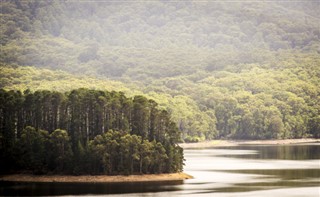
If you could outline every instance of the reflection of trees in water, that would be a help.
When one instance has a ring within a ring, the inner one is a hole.
[[[224,155],[224,157],[234,157],[238,158],[257,159],[271,159],[292,160],[297,160],[316,159],[320,159],[320,155],[318,154],[320,151],[320,146],[312,145],[289,145],[277,146],[273,145],[271,146],[249,146],[227,147],[222,147],[225,149],[233,149],[237,150],[241,149],[246,150],[256,150],[259,152],[256,154],[232,155],[233,154]]]

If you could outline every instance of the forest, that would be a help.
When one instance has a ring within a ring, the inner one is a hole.
[[[17,91],[6,91],[0,88],[0,144],[1,172],[23,171],[38,174],[50,173],[65,174],[104,174],[113,175],[118,174],[167,173],[183,171],[183,151],[177,144],[180,139],[180,133],[175,123],[170,120],[170,116],[167,111],[158,109],[156,102],[140,95],[129,99],[121,92],[112,92],[83,89],[78,89],[63,93],[52,91],[38,91],[32,92],[28,90],[23,92]]]
[[[312,137],[320,138],[320,31],[319,2],[310,0],[302,1],[258,1],[253,3],[249,1],[123,1],[31,1],[5,0],[1,2],[0,17],[1,22],[0,87],[6,90],[23,91],[29,89],[33,91],[44,90],[68,92],[76,88],[86,88],[105,91],[121,91],[128,96],[142,95],[157,102],[161,110],[166,110],[177,125],[183,141],[192,142],[214,139],[278,139]]]

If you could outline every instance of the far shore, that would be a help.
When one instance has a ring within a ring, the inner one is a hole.
[[[306,138],[302,139],[293,139],[273,140],[216,140],[206,141],[195,143],[183,143],[179,144],[182,148],[187,149],[202,148],[221,147],[235,146],[244,145],[290,145],[294,144],[299,145],[297,144],[312,143],[320,143],[320,139],[310,138]]]
[[[65,175],[42,175],[20,174],[6,175],[0,176],[0,181],[21,182],[45,182],[50,183],[48,182],[67,183],[119,183],[152,182],[156,182],[177,181],[181,181],[193,178],[193,177],[185,173],[173,173],[169,174],[157,174],[135,175],[124,176],[122,175],[113,176],[103,175],[83,175],[79,176]]]

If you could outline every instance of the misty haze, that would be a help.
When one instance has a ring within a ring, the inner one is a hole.
[[[97,195],[104,194],[141,196],[184,195],[213,196],[269,196],[273,195],[292,196],[319,196],[320,161],[319,153],[320,117],[320,2],[312,0],[298,1],[161,1],[73,1],[1,0],[0,5],[1,32],[0,36],[0,195]],[[103,177],[99,182],[94,176]],[[62,181],[60,176],[67,176]]]

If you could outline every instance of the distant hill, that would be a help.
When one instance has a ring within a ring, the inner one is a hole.
[[[169,109],[183,134],[185,141],[196,141],[215,138],[243,138],[247,139],[320,137],[320,89],[320,32],[319,1],[269,1],[265,2],[203,1],[199,2],[183,1],[179,2],[153,1],[108,2],[94,1],[77,2],[71,1],[2,1],[0,7],[2,28],[0,61],[6,65],[32,66],[68,72],[68,79],[73,74],[90,76],[90,82],[76,83],[86,87],[107,83],[92,78],[113,80],[110,88],[123,90],[128,93],[133,89],[155,97],[162,106]],[[58,86],[51,82],[45,88],[68,89],[68,82]],[[10,78],[3,76],[0,82],[7,87],[22,88],[7,83]],[[35,79],[31,76],[30,81],[20,80],[19,84],[32,84]]]

